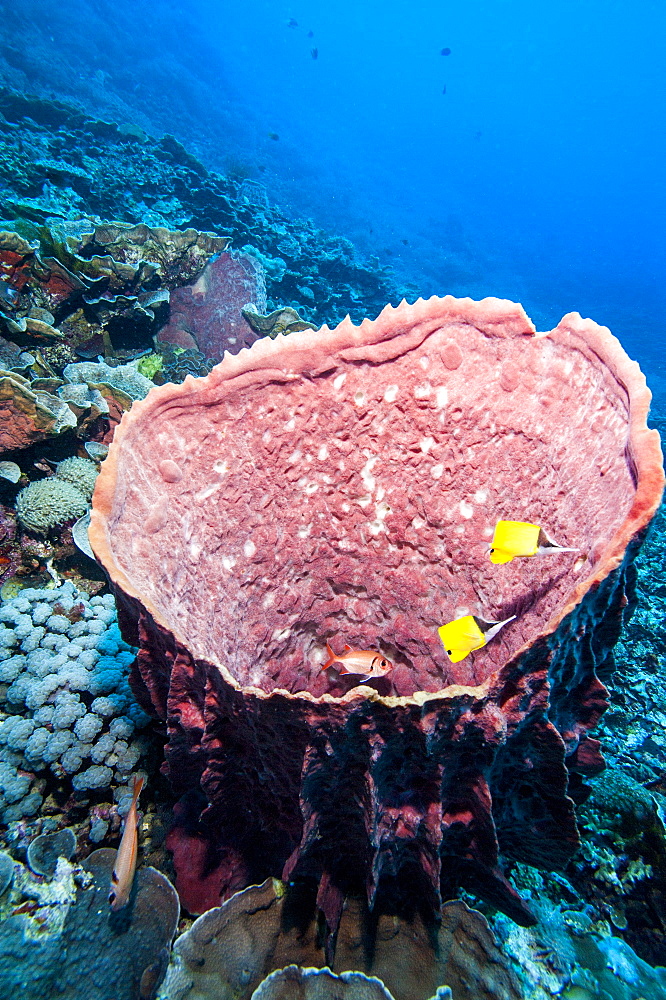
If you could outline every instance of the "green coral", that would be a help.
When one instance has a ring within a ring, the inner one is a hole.
[[[56,477],[70,483],[90,502],[92,497],[98,472],[96,464],[89,459],[76,457],[69,457],[56,465]]]
[[[18,493],[16,500],[16,511],[19,519],[26,528],[39,534],[45,534],[51,529],[63,525],[69,521],[84,515],[88,508],[88,501],[81,491],[69,482],[56,476],[31,483]]]
[[[138,361],[137,368],[139,373],[152,380],[157,372],[162,370],[164,364],[164,360],[161,354],[152,353],[143,357]]]

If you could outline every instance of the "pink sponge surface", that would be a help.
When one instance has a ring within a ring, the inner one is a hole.
[[[450,685],[478,685],[540,635],[552,632],[582,594],[618,565],[628,541],[648,520],[659,502],[662,480],[658,436],[644,426],[650,397],[642,374],[608,331],[571,313],[551,332],[538,334],[520,306],[497,298],[476,302],[446,297],[386,308],[377,320],[262,340],[216,367],[208,377],[157,388],[125,414],[97,483],[90,537],[95,551],[116,584],[197,657],[215,663],[233,686],[315,696],[345,694],[321,670],[327,639],[338,653],[345,642],[357,649],[378,649],[394,663],[386,693],[403,696],[438,691]],[[492,566],[488,546],[498,519],[526,520],[542,525],[558,543],[581,551]],[[518,617],[484,648],[451,665],[437,635],[438,626],[465,613],[493,620]]]

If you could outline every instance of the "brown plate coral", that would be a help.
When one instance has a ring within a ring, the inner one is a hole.
[[[386,913],[370,928],[362,903],[348,900],[342,912],[334,961],[327,972],[338,979],[335,997],[348,998],[344,980],[369,989],[362,1000],[379,1000],[385,990],[398,1000],[443,1000],[471,995],[476,1000],[518,1000],[524,995],[510,963],[482,915],[456,900],[443,905],[440,924],[434,933],[417,919],[408,923]],[[285,979],[292,988],[288,997],[299,997],[299,979],[316,979],[326,959],[315,920],[303,920],[302,913],[295,912],[292,899],[278,880],[267,880],[263,885],[249,887],[195,920],[191,927],[177,939],[162,993],[164,1000],[197,1000],[232,997],[236,1000],[253,1000],[272,995],[270,986]],[[291,975],[283,977],[284,966],[290,967]]]
[[[435,911],[462,886],[523,923],[533,918],[502,872],[502,857],[553,870],[564,865],[578,845],[573,799],[584,796],[580,775],[603,767],[597,743],[587,735],[608,703],[598,672],[607,670],[632,584],[631,561],[660,498],[663,480],[658,434],[645,426],[650,397],[642,374],[609,331],[570,313],[549,333],[537,333],[520,306],[494,298],[475,302],[447,297],[386,308],[377,320],[258,341],[202,378],[157,388],[125,414],[97,483],[89,538],[117,593],[125,637],[139,646],[135,691],[168,726],[167,772],[182,801],[171,840],[184,905],[199,913],[241,886],[275,875],[314,887],[331,929],[338,923],[344,896],[367,894],[372,905]],[[574,552],[493,566],[487,557],[490,538],[499,518],[533,521]],[[437,626],[466,613],[497,621],[516,616],[488,645],[454,665],[438,639]],[[395,665],[389,675],[367,686],[322,670],[328,640],[334,648],[376,649]]]

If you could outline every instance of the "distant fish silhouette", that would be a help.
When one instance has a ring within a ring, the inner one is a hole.
[[[294,28],[298,27],[298,22],[292,16],[286,23],[288,28]]]
[[[446,86],[445,84],[442,90],[442,94],[445,95],[446,93]]]
[[[269,132],[268,135],[269,138],[275,141],[279,140],[279,134],[278,134],[274,132]]]
[[[312,59],[316,60],[318,57],[318,48],[314,47],[316,48],[312,48],[310,53],[312,58]]]
[[[314,33],[311,29],[307,34],[307,37],[310,38],[314,37]]]
[[[451,54],[451,49],[448,47],[446,47],[442,49],[440,54],[443,56],[447,56]]]
[[[402,239],[401,242],[406,246],[407,246],[409,241],[406,239]]]

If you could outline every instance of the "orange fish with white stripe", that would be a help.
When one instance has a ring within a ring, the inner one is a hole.
[[[123,908],[129,901],[136,868],[138,851],[138,834],[137,827],[138,823],[137,804],[139,796],[144,784],[144,777],[135,777],[134,781],[132,802],[126,817],[123,833],[112,873],[109,900],[111,910],[115,912]]]
[[[377,678],[385,676],[393,668],[393,664],[379,652],[375,650],[355,650],[346,643],[342,654],[336,655],[327,641],[326,646],[329,658],[322,667],[322,671],[337,665],[339,675],[349,675],[362,676],[368,678]]]

